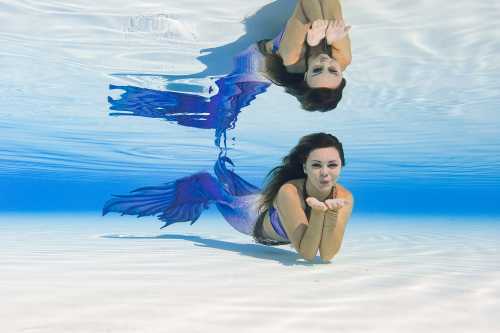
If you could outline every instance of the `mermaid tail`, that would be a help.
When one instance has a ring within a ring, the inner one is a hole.
[[[215,204],[219,211],[230,225],[237,230],[245,234],[250,235],[253,233],[253,229],[257,216],[256,201],[259,197],[260,189],[246,181],[234,172],[226,168],[226,163],[234,165],[232,161],[226,156],[219,156],[214,168],[215,173],[220,182],[224,184],[225,188],[233,198],[233,203],[231,206],[220,203]]]
[[[214,167],[217,178],[206,172],[202,172],[167,183],[161,186],[142,187],[133,191],[127,195],[116,195],[105,203],[102,213],[104,215],[110,212],[117,212],[123,215],[150,216],[156,216],[165,223],[162,228],[177,222],[196,222],[204,210],[208,208],[210,204],[215,204],[228,223],[237,230],[246,234],[251,234],[257,216],[253,207],[259,191],[257,187],[247,182],[235,173],[226,168],[226,163],[233,165],[232,161],[226,157],[219,157]]]
[[[258,195],[249,195],[241,197],[235,197],[235,200],[232,206],[225,205],[220,203],[216,203],[217,208],[224,218],[233,228],[242,233],[248,235],[252,235],[253,233],[254,226],[258,216],[256,205],[256,200],[258,199]]]
[[[242,73],[242,74],[229,75],[215,81],[218,90],[217,94],[207,97],[201,95],[171,91],[161,91],[131,86],[109,85],[110,90],[124,90],[118,99],[107,96],[110,104],[110,116],[136,116],[165,119],[183,126],[205,129],[215,129],[215,144],[220,147],[221,140],[228,129],[234,128],[241,109],[249,105],[257,95],[266,91],[270,83],[261,79],[255,78],[255,74]]]
[[[224,184],[227,191],[233,196],[240,196],[251,195],[260,193],[260,189],[248,182],[232,171],[226,168],[226,162],[234,167],[234,163],[228,157],[224,156],[219,156],[215,165],[214,166],[214,171],[216,175],[220,182]]]
[[[105,215],[110,212],[118,212],[124,215],[137,215],[137,217],[157,215],[160,220],[165,222],[162,228],[177,222],[196,222],[203,210],[207,209],[211,203],[216,202],[223,204],[231,204],[232,199],[223,189],[218,181],[211,175],[205,172],[202,172],[159,186],[142,187],[133,191],[128,195],[117,195],[105,203],[102,214]]]

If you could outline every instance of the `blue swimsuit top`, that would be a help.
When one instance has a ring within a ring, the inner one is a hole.
[[[279,217],[278,210],[273,206],[271,206],[268,211],[271,225],[276,233],[281,237],[289,241],[289,239]],[[310,216],[311,208],[305,201],[306,198],[309,197],[306,190],[306,178],[303,185],[303,196],[305,204],[305,212],[308,220]],[[331,191],[328,197],[331,198],[336,198],[336,186],[333,186]]]

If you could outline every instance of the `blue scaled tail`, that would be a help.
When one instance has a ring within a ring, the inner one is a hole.
[[[102,212],[103,216],[110,212],[117,212],[123,215],[150,216],[156,216],[165,223],[162,228],[177,222],[196,222],[204,210],[208,208],[211,204],[215,204],[217,208],[231,226],[242,233],[251,235],[257,215],[255,205],[260,189],[249,183],[232,171],[226,168],[226,164],[234,165],[229,158],[222,156],[217,161],[214,167],[215,177],[207,172],[199,172],[187,177],[184,177],[160,186],[152,186],[139,188],[126,195],[116,195],[105,203]]]

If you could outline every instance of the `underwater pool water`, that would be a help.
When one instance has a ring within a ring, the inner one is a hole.
[[[256,39],[275,36],[294,5],[294,1],[233,2],[230,8],[194,1],[181,4],[169,1],[122,5],[113,0],[91,5],[83,1],[67,4],[56,2],[16,1],[0,4],[3,22],[0,37],[7,47],[0,52],[2,67],[0,137],[0,209],[5,212],[56,211],[98,211],[110,193],[125,193],[138,186],[159,184],[202,170],[210,170],[215,162],[221,145],[217,138],[226,138],[226,153],[233,161],[238,174],[259,187],[266,174],[302,135],[318,131],[334,132],[344,144],[347,160],[341,182],[356,195],[358,212],[458,215],[498,215],[500,209],[495,200],[499,193],[500,147],[498,105],[499,67],[495,60],[500,50],[498,22],[495,18],[500,6],[492,0],[478,4],[463,1],[443,2],[436,11],[431,1],[421,1],[410,4],[390,1],[375,5],[368,1],[347,2],[343,5],[346,19],[352,24],[353,63],[346,71],[347,86],[338,108],[328,113],[312,113],[301,110],[295,99],[276,86],[251,87],[260,91],[247,101],[238,101],[239,105],[208,111],[199,106],[185,108],[172,117],[114,117],[108,98],[142,109],[158,106],[140,94],[149,91],[155,99],[168,91],[215,99],[232,87],[231,74],[234,58]],[[203,124],[182,123],[191,110],[196,110]],[[140,90],[136,99],[120,97],[127,90]],[[193,17],[194,8],[207,11],[204,17]]]
[[[500,7],[499,1],[387,1],[376,3],[370,0],[342,1],[344,16],[353,27],[351,33],[353,60],[345,73],[347,85],[337,109],[326,113],[303,111],[294,98],[255,74],[256,57],[250,52],[254,41],[278,35],[295,4],[295,0],[216,1],[208,0],[125,2],[109,0],[101,1],[0,1],[0,69],[0,244],[0,285],[2,332],[156,332],[231,331],[253,332],[257,329],[294,332],[331,330],[332,326],[346,332],[498,332],[500,328],[494,319],[500,308],[499,226],[500,168],[499,101]],[[277,164],[302,135],[321,131],[333,133],[343,142],[347,163],[339,181],[355,195],[356,203],[341,252],[331,264],[307,263],[290,247],[266,247],[233,230],[212,206],[193,226],[181,222],[162,230],[154,217],[100,216],[103,205],[111,196],[145,186],[156,186],[200,172],[214,174],[214,165],[224,157],[225,166],[248,183],[260,187],[267,172]]]

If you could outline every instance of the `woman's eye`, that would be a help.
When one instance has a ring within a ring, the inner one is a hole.
[[[317,68],[313,68],[312,73],[314,74],[318,74],[322,72],[322,68],[320,67],[315,67]]]
[[[322,166],[319,164],[313,164],[312,167],[317,168]]]
[[[329,164],[329,167],[332,168],[337,168],[338,166],[338,164]]]
[[[334,68],[329,68],[329,72],[332,74],[338,74],[338,71]]]

